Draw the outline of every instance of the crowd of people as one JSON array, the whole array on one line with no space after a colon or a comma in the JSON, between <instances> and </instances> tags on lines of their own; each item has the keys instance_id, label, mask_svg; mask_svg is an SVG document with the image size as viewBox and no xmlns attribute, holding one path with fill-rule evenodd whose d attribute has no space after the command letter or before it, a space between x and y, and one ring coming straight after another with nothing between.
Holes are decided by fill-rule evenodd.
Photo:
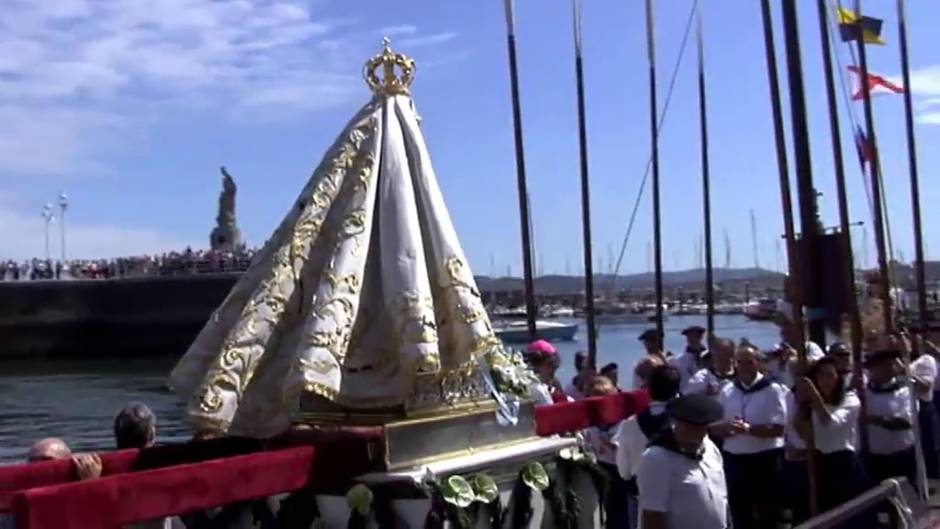
<instances>
[{"instance_id":1,"label":"crowd of people","mask_svg":"<svg viewBox=\"0 0 940 529\"><path fill-rule=\"evenodd\" d=\"M132 277L188 275L203 273L234 272L247 270L256 252L252 249L243 248L233 252L224 252L212 250L193 250L187 247L185 251L107 259L81 260L57 260L36 258L26 261L0 260L0 281L22 281L76 279L106 279Z\"/></svg>"},{"instance_id":2,"label":"crowd of people","mask_svg":"<svg viewBox=\"0 0 940 529\"><path fill-rule=\"evenodd\" d=\"M662 350L663 336L651 329L638 336L646 352L634 367L632 389L646 389L652 401L646 410L618 423L592 428L583 433L585 443L612 481L605 508L608 527L653 529L710 528L758 529L794 526L810 518L809 464L812 459L818 513L836 507L885 479L902 477L919 488L915 444L920 443L928 478L940 478L940 416L933 404L937 374L938 347L918 336L871 334L865 339L863 367L856 370L849 346L834 342L825 350L806 340L802 359L797 351L801 330L787 317L779 317L781 342L767 352L748 342L714 336L706 339L706 330L695 325L682 331L688 346L678 355ZM559 365L558 353L548 342L536 341L527 348L527 359L541 381L531 390L534 401L545 404L620 392L616 364L609 364L598 371L588 365L583 354L575 355L576 376L565 386L554 377ZM872 527L881 511L874 509L855 518L844 527Z\"/></svg>"}]
</instances>

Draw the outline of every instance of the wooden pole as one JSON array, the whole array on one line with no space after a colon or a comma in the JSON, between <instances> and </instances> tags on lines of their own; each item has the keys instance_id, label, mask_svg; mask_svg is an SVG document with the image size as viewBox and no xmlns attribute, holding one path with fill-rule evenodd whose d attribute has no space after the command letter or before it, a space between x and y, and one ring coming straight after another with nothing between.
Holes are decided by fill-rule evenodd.
<instances>
[{"instance_id":1,"label":"wooden pole","mask_svg":"<svg viewBox=\"0 0 940 529\"><path fill-rule=\"evenodd\" d=\"M656 305L655 310L656 329L660 342L660 348L663 348L662 339L664 335L662 265L661 217L660 204L660 181L658 139L658 125L657 121L658 113L656 82L654 20L652 0L646 0L646 28L649 71L651 146L652 178L653 219L654 231L654 263L655 271L654 280Z\"/></svg>"},{"instance_id":2,"label":"wooden pole","mask_svg":"<svg viewBox=\"0 0 940 529\"><path fill-rule=\"evenodd\" d=\"M583 75L582 43L581 34L581 13L580 0L572 0L574 29L575 59L579 135L579 144L581 191L583 242L585 275L586 316L588 331L588 365L592 368L596 368L596 335L594 301L594 286L592 248L590 197L587 143L585 101Z\"/></svg>"},{"instance_id":3,"label":"wooden pole","mask_svg":"<svg viewBox=\"0 0 940 529\"><path fill-rule=\"evenodd\" d=\"M795 0L784 0L783 5L783 18L786 49L794 155L801 229L802 267L810 272L803 275L798 286L801 296L801 302L806 308L810 339L821 347L825 346L824 308L822 302L822 290L820 281L819 236L821 230L816 205L817 194L813 182L808 125L806 118L806 107L796 4Z\"/></svg>"},{"instance_id":4,"label":"wooden pole","mask_svg":"<svg viewBox=\"0 0 940 529\"><path fill-rule=\"evenodd\" d=\"M870 92L867 86L868 73L866 52L863 39L860 34L856 41L857 45L860 73L860 83L862 87L864 113L866 124L867 139L870 145L871 159L869 163L870 183L872 196L875 236L878 263L879 279L882 288L881 292L884 328L886 333L893 333L895 329L895 321L891 298L891 286L888 268L888 261L884 222L883 204L880 180L880 157L877 146ZM855 0L855 13L861 17L861 0Z\"/></svg>"},{"instance_id":5,"label":"wooden pole","mask_svg":"<svg viewBox=\"0 0 940 529\"><path fill-rule=\"evenodd\" d=\"M915 273L918 298L918 319L921 332L926 334L929 325L927 307L925 267L919 189L919 182L915 140L908 52L905 9L904 0L897 0L897 9L902 77L904 88L905 121L911 193L915 251ZM920 434L921 425L917 419L917 398L914 394L912 385L907 377L912 399L911 405L913 413L915 413L914 432L916 436L915 453L917 460L917 472L918 488L922 498L927 499L929 493L926 466ZM905 361L909 370L910 356L906 355ZM927 354L923 350L920 354Z\"/></svg>"},{"instance_id":6,"label":"wooden pole","mask_svg":"<svg viewBox=\"0 0 940 529\"><path fill-rule=\"evenodd\" d=\"M705 267L705 291L707 331L707 337L714 338L714 294L711 221L710 184L708 149L708 134L707 119L703 32L701 7L697 7L698 87L701 141L701 163L703 194L703 200Z\"/></svg>"},{"instance_id":7,"label":"wooden pole","mask_svg":"<svg viewBox=\"0 0 940 529\"><path fill-rule=\"evenodd\" d=\"M531 234L523 139L518 73L514 27L514 15L513 0L505 0L505 9L507 28L507 40L511 87L511 95L513 114L513 123L519 209L521 232L524 282L524 291L526 308L527 328L530 339L534 340L536 336L536 327L535 320L537 311L535 300L532 258Z\"/></svg>"},{"instance_id":8,"label":"wooden pole","mask_svg":"<svg viewBox=\"0 0 940 529\"><path fill-rule=\"evenodd\" d=\"M791 194L789 186L789 175L779 87L770 0L761 0L765 52L768 74L778 168L778 174L781 197L788 258L788 277L791 284L798 284L798 273L800 269L797 257ZM814 437L811 432L807 445L808 490L810 513L814 515L818 511ZM798 352L801 364L805 366L806 362L802 301L800 296L796 296L792 299L793 309L793 322L799 332L798 342L795 346ZM785 5L793 0L784 0Z\"/></svg>"},{"instance_id":9,"label":"wooden pole","mask_svg":"<svg viewBox=\"0 0 940 529\"><path fill-rule=\"evenodd\" d=\"M891 285L884 222L882 187L880 171L880 158L876 140L870 90L867 84L868 75L867 58L862 28L858 27L856 37L860 74L868 140L870 144L871 158L869 168L871 180L875 236L878 255L879 280L882 286L883 321L886 334L894 334L896 329L891 297ZM912 431L915 437L915 454L917 470L917 488L922 498L926 499L928 493L925 468L917 414L917 398L914 393L910 377L905 377L905 383L911 396L911 406L913 413ZM855 13L861 20L862 12L861 0L855 0ZM910 364L909 354L905 354L904 361L905 369L909 370Z\"/></svg>"},{"instance_id":10,"label":"wooden pole","mask_svg":"<svg viewBox=\"0 0 940 529\"><path fill-rule=\"evenodd\" d=\"M844 271L849 295L848 308L853 364L853 375L858 380L864 380L862 343L863 333L855 286L855 270L850 228L849 215L839 119L830 42L829 19L825 0L817 0L817 6L820 28L821 50L823 59L834 167L839 212L840 228L843 243ZM868 447L868 432L867 423L861 421L862 447ZM864 392L860 392L862 416L866 414L867 406Z\"/></svg>"},{"instance_id":11,"label":"wooden pole","mask_svg":"<svg viewBox=\"0 0 940 529\"><path fill-rule=\"evenodd\" d=\"M905 9L904 0L897 0L897 11L901 62L904 91L903 95L904 99L908 159L910 175L911 199L914 230L915 260L915 272L918 297L918 316L921 333L927 333L929 323L928 319L924 247L922 228L921 209L919 190L919 181L914 130L914 124L909 66Z\"/></svg>"}]
</instances>

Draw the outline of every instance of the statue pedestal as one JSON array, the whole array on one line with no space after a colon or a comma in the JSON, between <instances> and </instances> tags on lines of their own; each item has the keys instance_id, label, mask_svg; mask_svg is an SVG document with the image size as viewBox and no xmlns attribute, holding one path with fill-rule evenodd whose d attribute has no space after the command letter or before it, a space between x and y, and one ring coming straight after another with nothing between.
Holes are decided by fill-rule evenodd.
<instances>
[{"instance_id":1,"label":"statue pedestal","mask_svg":"<svg viewBox=\"0 0 940 529\"><path fill-rule=\"evenodd\" d=\"M424 526L425 520L433 505L422 484L430 477L441 480L454 475L470 476L483 471L497 482L505 518L512 515L514 491L521 469L531 462L540 462L554 481L557 475L556 458L562 449L573 448L578 444L574 438L537 438L481 450L459 456L446 458L405 469L371 473L360 476L356 481L370 488L377 502L381 498L389 503L401 527L419 528ZM577 493L581 509L577 524L579 528L599 527L599 498L587 473L576 472L565 487ZM344 496L320 495L315 498L325 527L344 527L351 511ZM529 527L552 528L558 526L554 522L551 508L540 493L532 491L531 496L532 516ZM474 527L490 527L489 522L473 519Z\"/></svg>"}]
</instances>

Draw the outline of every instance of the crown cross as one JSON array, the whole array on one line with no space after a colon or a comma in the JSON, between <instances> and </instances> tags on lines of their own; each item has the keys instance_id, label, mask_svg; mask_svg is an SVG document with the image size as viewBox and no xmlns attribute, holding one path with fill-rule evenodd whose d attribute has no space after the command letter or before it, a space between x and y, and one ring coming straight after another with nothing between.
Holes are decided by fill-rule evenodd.
<instances>
[{"instance_id":1,"label":"crown cross","mask_svg":"<svg viewBox=\"0 0 940 529\"><path fill-rule=\"evenodd\" d=\"M363 77L375 95L385 95L408 94L410 86L413 80L416 67L414 60L402 53L393 53L390 47L390 41L387 37L383 39L383 49L381 53L373 57L366 62L363 69ZM382 72L381 77L378 72L380 67Z\"/></svg>"}]
</instances>

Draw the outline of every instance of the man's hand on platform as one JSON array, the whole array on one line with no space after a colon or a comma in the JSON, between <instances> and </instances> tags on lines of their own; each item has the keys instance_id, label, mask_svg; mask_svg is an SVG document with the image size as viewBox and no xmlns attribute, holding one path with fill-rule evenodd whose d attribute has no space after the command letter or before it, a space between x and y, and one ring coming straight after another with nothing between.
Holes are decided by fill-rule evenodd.
<instances>
[{"instance_id":1,"label":"man's hand on platform","mask_svg":"<svg viewBox=\"0 0 940 529\"><path fill-rule=\"evenodd\" d=\"M90 454L79 454L72 457L73 461L75 465L77 474L80 481L99 478L102 472L102 463L100 457L95 453Z\"/></svg>"}]
</instances>

